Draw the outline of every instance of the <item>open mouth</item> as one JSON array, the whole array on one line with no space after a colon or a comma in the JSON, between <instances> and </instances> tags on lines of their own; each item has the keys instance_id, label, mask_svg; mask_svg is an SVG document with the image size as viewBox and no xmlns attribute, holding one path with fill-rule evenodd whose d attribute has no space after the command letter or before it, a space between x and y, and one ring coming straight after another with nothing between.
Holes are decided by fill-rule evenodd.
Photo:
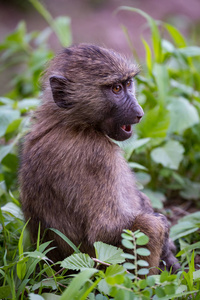
<instances>
[{"instance_id":1,"label":"open mouth","mask_svg":"<svg viewBox=\"0 0 200 300\"><path fill-rule=\"evenodd\" d=\"M128 133L131 133L132 132L132 128L130 124L126 125L122 125L121 128L122 130Z\"/></svg>"}]
</instances>

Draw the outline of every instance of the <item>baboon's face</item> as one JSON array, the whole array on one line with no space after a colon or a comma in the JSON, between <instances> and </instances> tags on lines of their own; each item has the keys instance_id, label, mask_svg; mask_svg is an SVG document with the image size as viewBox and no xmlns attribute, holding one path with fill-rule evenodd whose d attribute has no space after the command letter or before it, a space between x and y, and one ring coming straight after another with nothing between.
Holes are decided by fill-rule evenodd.
<instances>
[{"instance_id":1,"label":"baboon's face","mask_svg":"<svg viewBox=\"0 0 200 300\"><path fill-rule=\"evenodd\" d=\"M78 87L78 83L73 85L77 87L74 87L72 92L71 82L62 76L51 76L50 80L53 97L55 102L62 110L65 109L69 114L65 116L68 118L74 116L74 124L89 124L109 136L109 137L118 141L123 141L131 137L132 133L132 125L138 123L141 119L144 113L137 101L135 97L135 89L133 79L129 78L121 82L109 85L96 86L90 87L82 85L81 91Z\"/></svg>"},{"instance_id":2,"label":"baboon's face","mask_svg":"<svg viewBox=\"0 0 200 300\"><path fill-rule=\"evenodd\" d=\"M131 64L119 54L115 53L114 51L91 45L82 44L78 46L73 46L64 50L62 54L56 58L52 66L48 72L48 77L53 98L55 102L65 115L66 119L76 126L77 125L81 128L86 125L92 126L105 134L111 138L120 141L128 139L132 133L132 124L138 123L144 114L142 109L135 98L135 92L133 79L139 71L137 66Z\"/></svg>"},{"instance_id":3,"label":"baboon's face","mask_svg":"<svg viewBox=\"0 0 200 300\"><path fill-rule=\"evenodd\" d=\"M129 138L132 134L132 125L138 123L141 119L144 114L143 110L138 103L135 97L135 89L133 79L129 78L122 82L117 83L110 86L103 87L103 91L106 99L109 103L112 103L110 113L108 117L101 123L101 129L110 137L118 141L123 141Z\"/></svg>"}]
</instances>

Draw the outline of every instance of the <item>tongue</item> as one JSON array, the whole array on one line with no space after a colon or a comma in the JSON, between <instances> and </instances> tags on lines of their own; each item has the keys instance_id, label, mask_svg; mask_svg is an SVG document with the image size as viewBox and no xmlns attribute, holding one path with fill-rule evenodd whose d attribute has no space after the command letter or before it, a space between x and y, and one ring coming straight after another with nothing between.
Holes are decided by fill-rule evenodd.
<instances>
[{"instance_id":1,"label":"tongue","mask_svg":"<svg viewBox=\"0 0 200 300\"><path fill-rule=\"evenodd\" d=\"M130 132L131 130L131 125L123 125L121 128L125 131Z\"/></svg>"}]
</instances>

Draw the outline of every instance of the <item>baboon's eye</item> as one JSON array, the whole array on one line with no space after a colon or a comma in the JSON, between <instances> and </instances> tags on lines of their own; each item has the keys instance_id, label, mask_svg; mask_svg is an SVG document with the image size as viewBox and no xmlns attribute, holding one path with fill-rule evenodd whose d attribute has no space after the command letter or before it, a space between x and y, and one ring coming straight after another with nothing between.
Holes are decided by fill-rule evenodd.
<instances>
[{"instance_id":1,"label":"baboon's eye","mask_svg":"<svg viewBox=\"0 0 200 300\"><path fill-rule=\"evenodd\" d=\"M120 85L115 85L112 87L112 91L115 93L119 93L122 89L122 86Z\"/></svg>"},{"instance_id":2,"label":"baboon's eye","mask_svg":"<svg viewBox=\"0 0 200 300\"><path fill-rule=\"evenodd\" d=\"M129 87L130 87L132 82L133 81L129 80L126 82L126 86Z\"/></svg>"}]
</instances>

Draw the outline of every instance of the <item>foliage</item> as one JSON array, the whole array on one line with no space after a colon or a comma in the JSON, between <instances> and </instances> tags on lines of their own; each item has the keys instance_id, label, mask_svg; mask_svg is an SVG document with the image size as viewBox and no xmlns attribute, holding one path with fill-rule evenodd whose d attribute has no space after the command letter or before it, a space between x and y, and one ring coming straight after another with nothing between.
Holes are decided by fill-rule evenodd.
<instances>
[{"instance_id":1,"label":"foliage","mask_svg":"<svg viewBox=\"0 0 200 300\"><path fill-rule=\"evenodd\" d=\"M49 47L48 38L53 31L64 47L71 43L70 21L68 17L53 18L37 0L30 1L50 26L41 32L27 32L25 23L21 22L13 33L7 36L0 45L1 59L1 72L11 69L14 75L8 93L0 98L0 227L0 299L89 299L93 300L120 299L200 299L200 270L195 271L195 254L199 254L200 243L199 236L199 212L184 217L171 230L172 240L179 240L180 250L178 254L182 267L188 267L188 271L182 270L173 275L163 270L160 275L148 276L148 265L144 258L150 254L145 247L149 239L139 231L133 233L125 229L122 236L124 251L98 241L94 244L96 255L96 259L82 252L58 230L52 229L71 246L75 253L61 262L56 263L58 271L54 271L53 264L48 258L48 253L51 249L51 243L40 243L39 238L35 248L31 245L20 207L17 180L18 161L20 140L29 127L31 113L39 104L38 98L40 89L38 82L45 63L54 55ZM141 14L147 19L152 33L152 47L142 38L146 53L146 74L138 76L138 98L145 110L145 118L136 128L137 132L132 140L123 146L125 150L125 156L132 168L137 170L136 175L141 188L145 186L144 192L148 194L156 208L162 208L166 196L178 196L188 200L198 200L200 196L199 176L200 172L200 124L199 120L200 108L200 95L198 89L200 78L198 71L200 56L200 47L188 46L185 39L176 28L168 24L157 22L140 10L123 7ZM171 41L161 38L160 26L167 31ZM142 255L144 259L138 259L138 254ZM70 269L73 275L67 274ZM140 280L139 275L144 277Z\"/></svg>"},{"instance_id":2,"label":"foliage","mask_svg":"<svg viewBox=\"0 0 200 300\"><path fill-rule=\"evenodd\" d=\"M136 130L137 134L131 142L125 145L125 150L129 153L126 157L131 162L136 161L145 166L146 170L142 170L142 174L147 173L149 176L148 182L144 182L145 188L144 192L147 192L156 208L160 199L154 192L159 190L170 198L180 197L196 201L200 199L200 118L200 95L199 91L200 81L199 69L200 65L200 47L194 46L188 46L186 40L176 28L169 24L161 22L157 22L144 12L138 9L127 7L121 7L120 9L136 12L145 17L149 25L152 36L152 47L142 38L143 43L146 51L146 61L145 78L141 75L136 78L138 85L138 99L145 111L145 114L141 123L136 126ZM169 41L162 37L164 30L169 35ZM130 42L127 31L124 27L124 30ZM138 175L141 177L141 170ZM134 167L138 170L138 165ZM139 144L140 141L145 143Z\"/></svg>"}]
</instances>

